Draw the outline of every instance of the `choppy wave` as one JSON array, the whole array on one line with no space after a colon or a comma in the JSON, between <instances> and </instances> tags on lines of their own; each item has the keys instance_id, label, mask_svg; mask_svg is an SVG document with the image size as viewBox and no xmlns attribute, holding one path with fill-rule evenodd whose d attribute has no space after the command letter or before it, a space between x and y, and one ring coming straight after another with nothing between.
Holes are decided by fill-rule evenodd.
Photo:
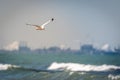
<instances>
[{"instance_id":1,"label":"choppy wave","mask_svg":"<svg viewBox=\"0 0 120 80\"><path fill-rule=\"evenodd\" d=\"M46 71L44 70L35 68L29 67L31 66L28 67L20 66L9 64L0 64L0 71L4 70L15 69L22 70L26 71L24 70L29 71L33 71L37 72L42 71Z\"/></svg>"},{"instance_id":2,"label":"choppy wave","mask_svg":"<svg viewBox=\"0 0 120 80\"><path fill-rule=\"evenodd\" d=\"M41 80L53 80L53 79L57 80L61 79L62 80L71 80L69 79L74 80L78 79L87 80L99 80L97 79L102 80L120 80L120 73L115 73L114 70L116 70L118 70L119 72L120 66L110 65L90 65L75 63L60 63L54 62L49 66L47 66L47 67L43 69L39 69L34 67L28 66L28 67L20 65L21 66L9 64L0 64L0 71L3 70L11 70L10 74L9 72L7 73L7 71L4 71L0 74L4 73L2 74L6 73L8 74L13 77L8 77L5 75L1 76L0 75L0 79L1 77L5 80L11 80L15 79L18 80L16 79L23 80L34 80L36 75L36 79ZM104 73L98 71L108 71ZM90 71L96 71L94 72L88 72ZM112 72L109 72L111 70L113 70ZM38 66L40 66L39 64ZM19 78L18 76L19 74ZM35 72L32 72L33 71ZM99 72L96 72L97 71ZM36 73L37 72L39 73ZM51 73L52 72L54 73ZM12 74L14 75L11 75Z\"/></svg>"},{"instance_id":3,"label":"choppy wave","mask_svg":"<svg viewBox=\"0 0 120 80\"><path fill-rule=\"evenodd\" d=\"M120 66L109 65L103 64L105 65L93 65L87 64L89 65L84 64L72 63L59 63L55 62L51 64L48 68L48 70L58 70L62 71L63 70L76 71L107 71L120 69Z\"/></svg>"},{"instance_id":4,"label":"choppy wave","mask_svg":"<svg viewBox=\"0 0 120 80\"><path fill-rule=\"evenodd\" d=\"M46 68L42 69L44 68L37 68L28 66L30 67L19 66L10 64L0 64L0 70L16 69L24 70L33 71L40 72L38 71L47 72L53 72L66 71L64 70L71 71L77 71L75 72L80 71L87 71L85 72L94 71L99 71L97 72L102 71L112 71L116 70L120 71L120 66L110 65L105 65L107 64L101 65L93 65L87 64L89 65L84 64L74 63L61 63L53 62L51 65ZM38 66L40 66L39 64Z\"/></svg>"},{"instance_id":5,"label":"choppy wave","mask_svg":"<svg viewBox=\"0 0 120 80\"><path fill-rule=\"evenodd\" d=\"M26 67L24 66L20 66L9 64L0 64L0 71L5 70L17 69L18 70L30 71L39 72L58 72L60 71L48 70L44 68L45 69L32 67L30 66ZM39 64L39 66L40 66L40 65Z\"/></svg>"},{"instance_id":6,"label":"choppy wave","mask_svg":"<svg viewBox=\"0 0 120 80\"><path fill-rule=\"evenodd\" d=\"M12 68L19 68L21 66L18 66L10 64L0 64L0 70L6 70Z\"/></svg>"}]
</instances>

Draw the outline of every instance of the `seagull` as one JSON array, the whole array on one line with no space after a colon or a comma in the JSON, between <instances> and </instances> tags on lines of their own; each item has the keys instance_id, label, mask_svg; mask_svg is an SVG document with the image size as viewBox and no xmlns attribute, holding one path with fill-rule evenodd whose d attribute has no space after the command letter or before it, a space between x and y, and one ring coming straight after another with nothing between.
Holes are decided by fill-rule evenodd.
<instances>
[{"instance_id":1,"label":"seagull","mask_svg":"<svg viewBox=\"0 0 120 80\"><path fill-rule=\"evenodd\" d=\"M28 24L25 25L34 26L37 27L34 29L39 30L45 30L45 25L46 25L51 22L54 21L54 18L53 18L49 20L48 21L41 25Z\"/></svg>"}]
</instances>

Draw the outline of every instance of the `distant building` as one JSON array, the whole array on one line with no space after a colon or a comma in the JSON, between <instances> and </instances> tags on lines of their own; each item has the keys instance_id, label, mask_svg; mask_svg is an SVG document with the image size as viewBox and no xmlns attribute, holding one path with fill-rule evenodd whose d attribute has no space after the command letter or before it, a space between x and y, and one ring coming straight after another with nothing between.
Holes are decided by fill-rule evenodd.
<instances>
[{"instance_id":1,"label":"distant building","mask_svg":"<svg viewBox=\"0 0 120 80\"><path fill-rule=\"evenodd\" d=\"M47 52L50 53L60 53L61 51L62 50L58 47L54 47L56 46L52 47L51 47L47 49Z\"/></svg>"},{"instance_id":2,"label":"distant building","mask_svg":"<svg viewBox=\"0 0 120 80\"><path fill-rule=\"evenodd\" d=\"M26 53L26 52L30 52L30 48L27 46L27 42L23 41L20 41L19 46L19 52Z\"/></svg>"},{"instance_id":3,"label":"distant building","mask_svg":"<svg viewBox=\"0 0 120 80\"><path fill-rule=\"evenodd\" d=\"M89 44L84 44L86 45L83 45L80 47L80 51L83 53L90 54L91 52L91 54L95 51L95 47L94 49L93 45Z\"/></svg>"}]
</instances>

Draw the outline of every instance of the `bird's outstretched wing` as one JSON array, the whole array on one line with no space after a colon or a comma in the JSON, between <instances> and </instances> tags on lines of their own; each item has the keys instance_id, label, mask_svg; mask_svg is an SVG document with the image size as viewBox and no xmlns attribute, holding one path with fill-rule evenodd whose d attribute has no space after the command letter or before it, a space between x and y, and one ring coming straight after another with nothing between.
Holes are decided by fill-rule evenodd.
<instances>
[{"instance_id":1,"label":"bird's outstretched wing","mask_svg":"<svg viewBox=\"0 0 120 80\"><path fill-rule=\"evenodd\" d=\"M53 18L49 20L40 26L43 28L45 28L43 27L49 23L55 19Z\"/></svg>"}]
</instances>

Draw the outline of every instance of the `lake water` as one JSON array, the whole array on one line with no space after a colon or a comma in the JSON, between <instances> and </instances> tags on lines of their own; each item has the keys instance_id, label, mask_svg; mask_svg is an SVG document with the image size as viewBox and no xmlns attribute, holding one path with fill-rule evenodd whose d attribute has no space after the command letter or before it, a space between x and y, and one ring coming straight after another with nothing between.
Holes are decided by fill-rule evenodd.
<instances>
[{"instance_id":1,"label":"lake water","mask_svg":"<svg viewBox=\"0 0 120 80\"><path fill-rule=\"evenodd\" d=\"M120 55L100 55L96 54L92 55L88 54L74 54L70 53L65 54L61 53L57 54L53 53L49 54L37 54L31 53L33 54L28 53L24 54L20 53L0 53L0 80L120 80Z\"/></svg>"}]
</instances>

